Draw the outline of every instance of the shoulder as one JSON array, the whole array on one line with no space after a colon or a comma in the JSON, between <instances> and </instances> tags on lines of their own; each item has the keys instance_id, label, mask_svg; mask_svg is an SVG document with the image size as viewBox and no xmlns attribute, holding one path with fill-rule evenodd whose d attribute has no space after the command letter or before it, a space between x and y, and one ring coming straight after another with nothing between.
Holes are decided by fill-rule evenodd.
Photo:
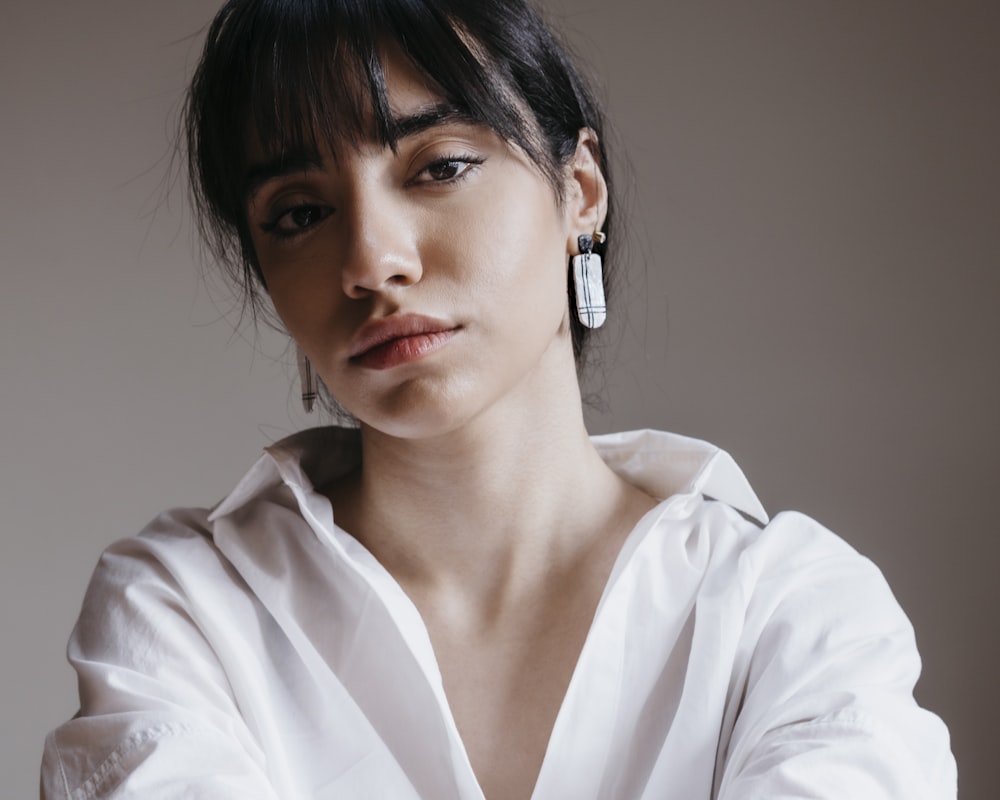
<instances>
[{"instance_id":1,"label":"shoulder","mask_svg":"<svg viewBox=\"0 0 1000 800\"><path fill-rule=\"evenodd\" d=\"M254 600L214 544L206 509L174 509L157 516L140 534L116 542L103 551L92 577L66 653L79 678L80 712L47 736L42 771L42 797L139 796L122 788L137 774L136 787L152 776L159 781L169 770L191 778L191 786L211 785L225 794L212 770L224 764L247 790L242 796L257 797L261 793L250 786L263 786L262 757L253 734L243 721L233 687L238 666L222 646L233 636L228 631L257 630Z\"/></svg>"},{"instance_id":2,"label":"shoulder","mask_svg":"<svg viewBox=\"0 0 1000 800\"><path fill-rule=\"evenodd\" d=\"M954 764L945 727L936 716L918 707L911 693L921 670L913 630L878 568L841 538L805 514L784 511L767 522L698 490L679 493L664 501L629 542L619 585L625 588L621 623L635 640L629 683L636 698L669 691L662 682L672 665L683 664L683 678L673 685L674 727L685 730L684 752L697 750L714 763L716 798L787 797L954 798Z\"/></svg>"},{"instance_id":3,"label":"shoulder","mask_svg":"<svg viewBox=\"0 0 1000 800\"><path fill-rule=\"evenodd\" d=\"M761 520L728 503L706 495L691 493L673 497L662 503L649 538L662 540L655 546L663 549L663 558L669 560L677 557L677 550L682 548L691 565L702 573L702 579L709 579L721 572L732 589L746 592L773 589L780 591L819 574L835 580L863 575L877 582L881 581L881 574L876 566L838 535L804 513L784 511L769 520Z\"/></svg>"},{"instance_id":4,"label":"shoulder","mask_svg":"<svg viewBox=\"0 0 1000 800\"><path fill-rule=\"evenodd\" d=\"M765 524L749 522L733 523L734 532L721 538L725 543L728 558L734 560L742 585L752 585L757 603L769 596L776 603L782 596L821 593L826 589L848 585L878 596L881 605L897 607L882 573L876 565L842 538L817 521L800 512L783 511ZM818 610L812 604L799 606L798 610L805 615ZM731 519L736 512L729 510L726 515Z\"/></svg>"},{"instance_id":5,"label":"shoulder","mask_svg":"<svg viewBox=\"0 0 1000 800\"><path fill-rule=\"evenodd\" d=\"M710 589L704 596L706 609L723 608L740 630L734 641L728 699L729 739L718 755L725 765L722 797L744 796L744 792L780 793L794 786L800 769L815 783L814 769L835 768L838 778L821 791L830 791L836 786L862 796L948 797L954 795L954 767L944 723L915 703L912 692L922 670L913 628L878 567L838 536L805 514L783 511L762 527L734 519L732 509L706 509L706 516L723 515L731 521L731 532L715 531L720 551L718 582L706 574L706 584L718 589L718 600Z\"/></svg>"},{"instance_id":6,"label":"shoulder","mask_svg":"<svg viewBox=\"0 0 1000 800\"><path fill-rule=\"evenodd\" d=\"M800 512L784 511L769 519L762 520L731 504L707 495L693 493L669 499L661 507L665 509L659 524L672 536L680 538L685 548L707 574L721 570L731 575L736 585L745 589L786 591L802 583L811 583L815 581L865 580L875 584L885 585L880 570L845 540L814 519Z\"/></svg>"},{"instance_id":7,"label":"shoulder","mask_svg":"<svg viewBox=\"0 0 1000 800\"><path fill-rule=\"evenodd\" d=\"M913 630L879 568L842 538L805 514L788 511L777 514L768 524L759 526L748 522L732 522L732 533L718 535L724 561L731 568L734 586L739 588L746 606L745 631L749 637L762 636L776 627L794 629L797 639L807 640L809 636L835 636L838 627L858 639L868 630L881 638L891 635L907 645L912 645ZM914 681L920 668L914 648L910 675ZM786 648L794 640L785 638L783 643ZM730 510L725 513L732 520L734 511Z\"/></svg>"},{"instance_id":8,"label":"shoulder","mask_svg":"<svg viewBox=\"0 0 1000 800\"><path fill-rule=\"evenodd\" d=\"M227 571L226 564L214 542L207 508L177 508L163 512L151 521L139 534L116 541L104 550L97 563L84 603L84 611L89 603L106 601L109 594L122 593L135 596L157 585L180 591L199 580L210 580Z\"/></svg>"},{"instance_id":9,"label":"shoulder","mask_svg":"<svg viewBox=\"0 0 1000 800\"><path fill-rule=\"evenodd\" d=\"M186 508L167 511L157 516L138 534L115 542L103 551L91 577L70 643L70 661L98 656L102 659L134 658L143 653L159 653L162 647L156 644L172 633L189 642L196 641L192 598L198 595L198 586L216 581L227 569L212 540L205 509Z\"/></svg>"},{"instance_id":10,"label":"shoulder","mask_svg":"<svg viewBox=\"0 0 1000 800\"><path fill-rule=\"evenodd\" d=\"M854 654L850 660L833 660L839 668L849 664L860 670L886 668L884 678L912 688L921 670L912 626L878 567L843 539L809 516L798 512L781 512L766 524L755 522L726 504L708 499L696 502L689 535L700 541L692 548L705 550L698 601L720 612L740 617L740 651L735 658L757 668L773 659L795 667L782 679L790 688L813 668L822 668L825 656L849 647ZM889 660L878 657L893 652Z\"/></svg>"},{"instance_id":11,"label":"shoulder","mask_svg":"<svg viewBox=\"0 0 1000 800\"><path fill-rule=\"evenodd\" d=\"M137 561L171 559L190 556L197 553L205 554L213 550L211 525L209 521L210 509L194 507L177 507L160 513L144 526L138 534L118 540L105 549L101 557L102 562L111 559L120 558L126 561L133 558Z\"/></svg>"}]
</instances>

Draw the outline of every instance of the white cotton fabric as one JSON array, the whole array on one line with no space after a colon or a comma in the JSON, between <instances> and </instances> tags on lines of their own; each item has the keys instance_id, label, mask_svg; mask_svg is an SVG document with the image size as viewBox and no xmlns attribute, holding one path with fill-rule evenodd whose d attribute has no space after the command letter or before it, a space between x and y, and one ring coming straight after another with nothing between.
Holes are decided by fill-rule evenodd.
<instances>
[{"instance_id":1,"label":"white cotton fabric","mask_svg":"<svg viewBox=\"0 0 1000 800\"><path fill-rule=\"evenodd\" d=\"M81 713L48 736L42 768L42 798L159 798L479 800L483 797L451 715L428 633L413 603L361 543L336 526L328 499L312 489L358 463L359 445L354 432L318 428L272 446L216 510L176 510L160 516L142 534L109 547L97 567L67 652L80 680ZM911 691L921 669L911 627L876 567L818 524L797 512L768 517L730 456L701 441L645 430L593 439L609 466L662 502L633 529L613 569L554 727L533 796L534 800L822 798L937 800L956 797L956 776L946 728L938 718L915 705Z\"/></svg>"}]
</instances>

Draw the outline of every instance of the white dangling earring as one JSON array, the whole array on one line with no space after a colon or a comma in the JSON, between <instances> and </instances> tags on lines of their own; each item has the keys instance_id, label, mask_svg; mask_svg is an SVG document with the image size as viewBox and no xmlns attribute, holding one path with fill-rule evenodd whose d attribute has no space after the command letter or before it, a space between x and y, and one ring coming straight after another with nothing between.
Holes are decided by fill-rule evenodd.
<instances>
[{"instance_id":1,"label":"white dangling earring","mask_svg":"<svg viewBox=\"0 0 1000 800\"><path fill-rule=\"evenodd\" d=\"M586 234L577 237L580 254L572 257L574 285L578 318L582 325L588 328L600 328L606 320L606 303L603 282L602 260L600 255L593 252L594 240L601 244L605 239L604 233L597 232L593 236Z\"/></svg>"},{"instance_id":2,"label":"white dangling earring","mask_svg":"<svg viewBox=\"0 0 1000 800\"><path fill-rule=\"evenodd\" d=\"M300 380L301 392L301 398L304 411L307 413L312 413L318 393L317 377L308 358L300 348L296 345L298 367Z\"/></svg>"}]
</instances>

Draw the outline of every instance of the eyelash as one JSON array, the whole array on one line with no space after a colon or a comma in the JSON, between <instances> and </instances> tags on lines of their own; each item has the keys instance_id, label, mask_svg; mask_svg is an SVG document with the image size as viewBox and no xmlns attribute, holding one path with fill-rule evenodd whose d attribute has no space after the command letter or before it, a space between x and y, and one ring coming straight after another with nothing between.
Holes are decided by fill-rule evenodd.
<instances>
[{"instance_id":1,"label":"eyelash","mask_svg":"<svg viewBox=\"0 0 1000 800\"><path fill-rule=\"evenodd\" d=\"M321 204L305 203L282 209L269 220L260 224L260 229L265 233L279 239L289 240L303 234L333 213L333 209ZM468 154L456 154L435 159L418 171L414 177L407 181L406 186L442 184L454 185L468 178L476 168L485 162L485 158ZM455 176L438 179L421 180L419 176L428 175L437 168L448 167L455 164L465 165L464 169ZM281 230L283 220L291 219L293 215L304 212L310 214L311 219L294 230ZM311 218L318 214L318 218Z\"/></svg>"},{"instance_id":2,"label":"eyelash","mask_svg":"<svg viewBox=\"0 0 1000 800\"><path fill-rule=\"evenodd\" d=\"M319 204L298 204L281 211L269 221L261 223L259 227L265 233L280 239L291 239L304 233L316 224L331 215L334 210ZM285 219L291 219L293 215L302 212L318 213L320 217L306 224L299 226L294 230L282 230L280 227Z\"/></svg>"},{"instance_id":3,"label":"eyelash","mask_svg":"<svg viewBox=\"0 0 1000 800\"><path fill-rule=\"evenodd\" d=\"M429 174L432 169L449 166L453 164L463 164L467 167L454 177L428 181L430 183L446 183L454 184L465 179L479 166L484 163L485 158L466 153L445 156L434 160L421 169L409 183L414 184L425 183L417 179L420 175Z\"/></svg>"}]
</instances>

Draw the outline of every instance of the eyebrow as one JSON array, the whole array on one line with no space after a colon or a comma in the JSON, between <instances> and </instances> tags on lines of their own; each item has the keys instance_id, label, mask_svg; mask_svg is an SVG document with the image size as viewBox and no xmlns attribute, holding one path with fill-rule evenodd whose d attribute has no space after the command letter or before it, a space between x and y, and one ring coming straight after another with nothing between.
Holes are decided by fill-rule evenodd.
<instances>
[{"instance_id":1,"label":"eyebrow","mask_svg":"<svg viewBox=\"0 0 1000 800\"><path fill-rule=\"evenodd\" d=\"M482 126L482 121L474 117L469 113L454 105L446 102L423 106L411 114L399 117L393 117L390 121L390 132L393 138L397 140L412 136L436 126L452 123L462 123Z\"/></svg>"},{"instance_id":2,"label":"eyebrow","mask_svg":"<svg viewBox=\"0 0 1000 800\"><path fill-rule=\"evenodd\" d=\"M244 182L244 197L250 202L262 186L272 180L293 174L314 172L323 169L323 160L315 149L298 148L285 151L264 162L252 165L248 168ZM393 142L413 136L432 128L447 124L457 124L483 125L482 121L453 104L443 102L421 107L411 114L390 118L389 123L389 134Z\"/></svg>"}]
</instances>

